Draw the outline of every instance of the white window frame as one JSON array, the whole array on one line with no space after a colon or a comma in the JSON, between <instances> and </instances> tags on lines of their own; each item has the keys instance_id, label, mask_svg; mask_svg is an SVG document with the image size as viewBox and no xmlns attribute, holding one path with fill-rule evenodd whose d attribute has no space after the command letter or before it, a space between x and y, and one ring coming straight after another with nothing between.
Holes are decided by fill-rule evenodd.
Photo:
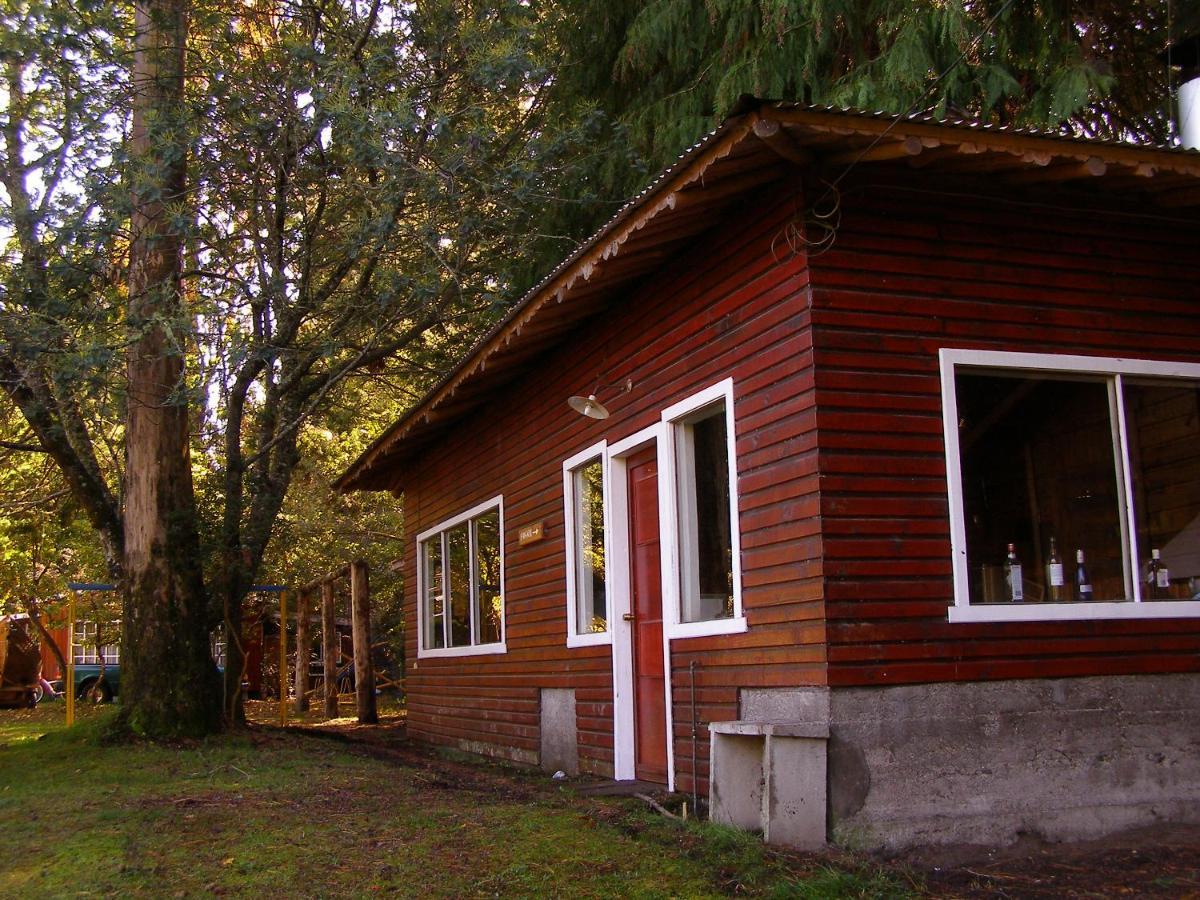
<instances>
[{"instance_id":1,"label":"white window frame","mask_svg":"<svg viewBox=\"0 0 1200 900\"><path fill-rule=\"evenodd\" d=\"M566 647L571 648L611 644L613 627L613 581L610 562L612 558L612 524L611 469L607 441L600 441L563 461L563 473L566 573L567 623ZM575 524L576 502L574 475L581 467L599 460L602 467L602 497L604 528L605 578L605 595L608 626L604 632L580 633L578 629L578 604L576 571L577 539Z\"/></svg>"},{"instance_id":2,"label":"white window frame","mask_svg":"<svg viewBox=\"0 0 1200 900\"><path fill-rule=\"evenodd\" d=\"M1200 364L1117 358L944 348L939 351L953 571L954 603L947 612L951 623L966 622L1057 621L1111 619L1182 618L1200 617L1200 601L1142 601L1139 577L1132 577L1134 597L1130 600L1094 602L1049 602L970 605L965 515L958 427L958 409L955 376L962 369L1005 369L1094 375L1109 378L1114 437L1120 453L1118 478L1123 495L1124 521L1132 521L1133 487L1123 404L1114 398L1122 396L1122 376L1142 376L1160 379L1180 378L1200 382ZM1136 573L1139 556L1135 529L1123 529L1123 551L1126 565Z\"/></svg>"},{"instance_id":3,"label":"white window frame","mask_svg":"<svg viewBox=\"0 0 1200 900\"><path fill-rule=\"evenodd\" d=\"M103 644L97 653L95 642L98 626L96 622L85 620L75 622L71 643L73 650L72 656L76 665L92 665L99 666L102 658L106 667L120 665L120 650L118 644ZM117 627L114 623L107 627Z\"/></svg>"},{"instance_id":4,"label":"white window frame","mask_svg":"<svg viewBox=\"0 0 1200 900\"><path fill-rule=\"evenodd\" d=\"M666 576L664 587L664 628L668 639L676 639L742 633L748 629L742 603L742 573L733 378L726 378L664 409L661 414L663 437L659 459L663 563ZM696 622L682 622L681 560L684 531L679 520L678 461L678 434L681 420L718 402L723 402L726 430L734 612L733 617Z\"/></svg>"},{"instance_id":5,"label":"white window frame","mask_svg":"<svg viewBox=\"0 0 1200 900\"><path fill-rule=\"evenodd\" d=\"M505 520L502 495L498 495L421 532L416 538L418 645L418 658L430 658L502 654L507 652L506 638L505 537ZM457 647L426 648L426 603L424 545L429 539L495 508L499 516L501 614L500 621L500 640L496 642ZM471 585L468 599L473 637L477 634L475 585L477 561L472 530L468 529L470 553ZM450 616L450 597L446 598L445 615ZM448 565L443 558L443 566Z\"/></svg>"}]
</instances>

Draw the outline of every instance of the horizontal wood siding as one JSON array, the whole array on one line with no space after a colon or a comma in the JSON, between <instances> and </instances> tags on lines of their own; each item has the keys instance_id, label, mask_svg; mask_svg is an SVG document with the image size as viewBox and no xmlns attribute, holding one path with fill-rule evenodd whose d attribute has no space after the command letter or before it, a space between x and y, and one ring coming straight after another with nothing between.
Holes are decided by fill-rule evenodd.
<instances>
[{"instance_id":1,"label":"horizontal wood siding","mask_svg":"<svg viewBox=\"0 0 1200 900\"><path fill-rule=\"evenodd\" d=\"M943 346L1200 361L1200 304L1194 266L1200 233L1193 217L1083 209L1079 203L1041 194L982 196L977 185L957 187L907 174L902 181L872 175L872 180L842 185L841 223L835 248L811 261L815 363L830 685L856 685L1116 673L1197 671L1200 627L1192 620L950 625L946 614L953 595L937 351Z\"/></svg>"},{"instance_id":2,"label":"horizontal wood siding","mask_svg":"<svg viewBox=\"0 0 1200 900\"><path fill-rule=\"evenodd\" d=\"M663 408L728 376L734 377L745 607L751 630L745 635L676 641L673 645L672 676L678 787L691 790L693 675L699 731L696 752L704 776L708 743L705 722L737 718L739 687L824 683L824 653L816 438L807 272L803 258L779 251L777 237L795 207L775 195L750 201L635 291L614 300L608 311L562 341L560 351L542 358L487 409L474 414L403 477L407 525L412 536L498 493L504 496L507 654L417 660L416 628L409 629L409 731L417 737L536 762L539 749L539 689L574 688L582 770L611 775L613 762L613 695L610 648L567 649L562 460L603 439L614 442L658 421ZM584 418L567 407L568 396L593 392L613 413L605 422ZM416 546L410 539L404 548L408 621L416 625ZM519 526L544 521L545 539L521 548L516 539ZM619 390L631 378L632 391Z\"/></svg>"}]
</instances>

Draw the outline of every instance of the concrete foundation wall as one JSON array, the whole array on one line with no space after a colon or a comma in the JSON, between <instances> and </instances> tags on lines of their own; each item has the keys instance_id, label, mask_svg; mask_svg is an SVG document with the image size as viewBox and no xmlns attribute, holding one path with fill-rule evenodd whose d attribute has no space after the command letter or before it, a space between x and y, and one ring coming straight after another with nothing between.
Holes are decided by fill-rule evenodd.
<instances>
[{"instance_id":1,"label":"concrete foundation wall","mask_svg":"<svg viewBox=\"0 0 1200 900\"><path fill-rule=\"evenodd\" d=\"M579 762L575 691L571 689L547 688L540 691L540 764L543 769L552 772L560 770L571 776L579 773Z\"/></svg>"},{"instance_id":2,"label":"concrete foundation wall","mask_svg":"<svg viewBox=\"0 0 1200 900\"><path fill-rule=\"evenodd\" d=\"M829 840L844 845L896 850L916 845L958 843L1005 845L1028 833L1053 841L1083 840L1157 822L1200 822L1200 674L1182 674L935 684L897 687L744 691L741 700L743 719L791 718L806 721L828 716Z\"/></svg>"}]
</instances>

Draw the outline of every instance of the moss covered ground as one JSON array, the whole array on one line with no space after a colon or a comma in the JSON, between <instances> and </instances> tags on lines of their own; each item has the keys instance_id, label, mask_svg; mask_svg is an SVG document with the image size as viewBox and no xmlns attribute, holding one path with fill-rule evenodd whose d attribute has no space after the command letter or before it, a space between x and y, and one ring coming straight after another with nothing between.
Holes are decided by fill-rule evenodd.
<instances>
[{"instance_id":1,"label":"moss covered ground","mask_svg":"<svg viewBox=\"0 0 1200 900\"><path fill-rule=\"evenodd\" d=\"M82 708L80 722L69 731L62 724L62 704L46 704L36 710L0 710L0 894L5 897L266 895L295 897L390 896L451 897L686 897L731 896L812 897L902 897L914 891L911 881L868 865L833 867L769 853L754 836L695 824L681 827L632 800L584 797L534 774L431 757L364 752L358 747L301 733L264 728L171 746L137 743L106 744L102 739L111 709Z\"/></svg>"}]
</instances>

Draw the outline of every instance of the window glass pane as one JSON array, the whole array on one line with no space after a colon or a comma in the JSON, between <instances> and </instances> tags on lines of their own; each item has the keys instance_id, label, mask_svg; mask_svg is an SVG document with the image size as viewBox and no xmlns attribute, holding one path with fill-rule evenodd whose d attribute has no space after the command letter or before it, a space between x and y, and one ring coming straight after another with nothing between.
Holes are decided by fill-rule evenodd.
<instances>
[{"instance_id":1,"label":"window glass pane","mask_svg":"<svg viewBox=\"0 0 1200 900\"><path fill-rule=\"evenodd\" d=\"M75 626L74 641L74 655L76 664L93 665L98 665L101 657L97 650L96 642L98 634L98 623L77 622ZM101 648L101 652L109 648Z\"/></svg>"},{"instance_id":2,"label":"window glass pane","mask_svg":"<svg viewBox=\"0 0 1200 900\"><path fill-rule=\"evenodd\" d=\"M1020 373L956 375L960 451L971 603L1126 599L1130 596L1123 551L1123 505L1116 461L1108 379ZM1009 543L1020 566L1016 598L1005 573ZM1084 572L1078 572L1077 551L1084 552ZM1083 586L1091 585L1091 596L1077 584L1081 575ZM1052 544L1061 570L1053 565Z\"/></svg>"},{"instance_id":3,"label":"window glass pane","mask_svg":"<svg viewBox=\"0 0 1200 900\"><path fill-rule=\"evenodd\" d=\"M1200 387L1194 384L1176 385L1137 384L1126 381L1124 396L1134 499L1134 514L1143 600L1192 599L1200 590ZM1157 549L1158 562L1151 562Z\"/></svg>"},{"instance_id":4,"label":"window glass pane","mask_svg":"<svg viewBox=\"0 0 1200 900\"><path fill-rule=\"evenodd\" d=\"M467 522L450 529L447 533L447 545L449 582L450 646L466 646L471 644L470 602L471 566Z\"/></svg>"},{"instance_id":5,"label":"window glass pane","mask_svg":"<svg viewBox=\"0 0 1200 900\"><path fill-rule=\"evenodd\" d=\"M439 534L422 544L425 562L424 583L425 591L425 606L427 619L426 648L441 648L445 646L444 624L445 600L444 570L442 556L441 536Z\"/></svg>"},{"instance_id":6,"label":"window glass pane","mask_svg":"<svg viewBox=\"0 0 1200 900\"><path fill-rule=\"evenodd\" d=\"M582 467L574 472L575 532L576 537L575 558L576 627L579 634L607 632L607 617L604 540L603 469L600 459Z\"/></svg>"},{"instance_id":7,"label":"window glass pane","mask_svg":"<svg viewBox=\"0 0 1200 900\"><path fill-rule=\"evenodd\" d=\"M677 449L681 582L681 622L692 622L731 618L734 613L730 496L725 408L723 404L677 425Z\"/></svg>"},{"instance_id":8,"label":"window glass pane","mask_svg":"<svg viewBox=\"0 0 1200 900\"><path fill-rule=\"evenodd\" d=\"M499 510L494 508L474 520L476 555L476 619L479 631L477 644L498 643L501 639L502 598L500 589L501 557Z\"/></svg>"}]
</instances>

